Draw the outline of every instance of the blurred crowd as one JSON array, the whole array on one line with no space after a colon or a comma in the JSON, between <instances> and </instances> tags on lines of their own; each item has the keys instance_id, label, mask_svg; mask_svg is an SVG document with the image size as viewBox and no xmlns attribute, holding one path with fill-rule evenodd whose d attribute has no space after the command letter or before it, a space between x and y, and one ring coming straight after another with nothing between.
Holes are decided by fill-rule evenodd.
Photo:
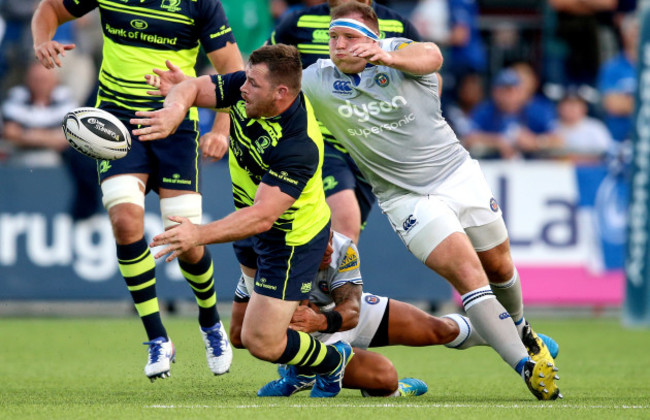
<instances>
[{"instance_id":1,"label":"blurred crowd","mask_svg":"<svg viewBox=\"0 0 650 420\"><path fill-rule=\"evenodd\" d=\"M379 1L411 19L424 39L436 42L442 48L445 59L441 97L445 116L474 157L482 159L562 159L584 164L606 162L621 155L632 135L639 26L636 0L424 0L400 1ZM97 71L101 56L102 35L98 15L94 12L60 27L55 38L61 42L74 42L77 49L67 52L63 71L45 71L35 66L29 24L39 0L0 0L0 100L2 115L0 149L0 165L51 166L67 163L73 173L91 162L78 163L76 153L71 154L59 127L65 113L76 106L93 105ZM276 22L286 13L323 2L318 0L222 0L244 56L265 41ZM203 126L209 127L211 115L205 111ZM204 60L196 64L199 72L209 63Z\"/></svg>"}]
</instances>

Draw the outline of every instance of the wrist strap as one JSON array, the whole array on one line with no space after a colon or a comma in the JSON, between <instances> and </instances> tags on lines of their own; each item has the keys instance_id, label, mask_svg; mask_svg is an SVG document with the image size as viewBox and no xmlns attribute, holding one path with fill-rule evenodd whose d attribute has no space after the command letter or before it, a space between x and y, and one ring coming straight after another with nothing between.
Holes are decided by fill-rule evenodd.
<instances>
[{"instance_id":1,"label":"wrist strap","mask_svg":"<svg viewBox=\"0 0 650 420\"><path fill-rule=\"evenodd\" d=\"M332 310L321 313L326 317L327 323L327 327L325 330L321 330L321 332L326 333L334 333L340 330L342 323L342 316L338 311Z\"/></svg>"}]
</instances>

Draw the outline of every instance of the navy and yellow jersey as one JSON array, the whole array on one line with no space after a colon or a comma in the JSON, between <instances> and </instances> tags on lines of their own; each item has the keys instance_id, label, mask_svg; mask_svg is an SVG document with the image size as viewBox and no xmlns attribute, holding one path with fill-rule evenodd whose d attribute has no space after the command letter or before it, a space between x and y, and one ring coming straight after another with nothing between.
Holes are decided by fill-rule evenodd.
<instances>
[{"instance_id":1,"label":"navy and yellow jersey","mask_svg":"<svg viewBox=\"0 0 650 420\"><path fill-rule=\"evenodd\" d=\"M289 246L298 246L307 243L326 226L330 218L330 211L325 201L322 181L323 141L311 105L302 92L287 110L275 117L252 119L247 116L240 90L246 79L245 72L241 71L223 75L211 76L215 89L218 108L230 107L231 118L229 164L233 188L234 203L237 209L252 206L260 183L279 187L281 191L296 199L292 206L276 221L270 230L257 236L262 239L276 242L280 241Z\"/></svg>"},{"instance_id":2,"label":"navy and yellow jersey","mask_svg":"<svg viewBox=\"0 0 650 420\"><path fill-rule=\"evenodd\" d=\"M65 8L75 17L79 17L99 7L103 36L103 59L99 75L98 106L111 110L123 118L130 118L135 111L162 108L163 98L146 95L150 87L146 84L144 76L151 73L153 68L165 69L165 60L169 60L180 67L185 74L195 76L194 68L200 45L209 53L235 42L222 5L218 0L63 0ZM194 107L190 112L190 118L195 120L199 117Z\"/></svg>"},{"instance_id":3,"label":"navy and yellow jersey","mask_svg":"<svg viewBox=\"0 0 650 420\"><path fill-rule=\"evenodd\" d=\"M270 45L281 43L296 46L300 53L303 68L306 68L320 59L329 59L329 35L330 9L327 2L291 13L284 18L277 26L267 41ZM379 21L380 39L389 38L405 38L417 41L421 39L412 23L394 11L373 1L372 6L378 17ZM325 126L321 123L320 127L324 140L340 151L347 154L345 148L339 143Z\"/></svg>"}]
</instances>

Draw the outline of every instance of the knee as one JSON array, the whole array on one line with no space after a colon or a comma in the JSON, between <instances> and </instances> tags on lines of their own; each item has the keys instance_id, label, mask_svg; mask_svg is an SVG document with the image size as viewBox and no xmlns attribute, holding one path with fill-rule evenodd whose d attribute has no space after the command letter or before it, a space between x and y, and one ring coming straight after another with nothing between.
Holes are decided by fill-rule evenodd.
<instances>
[{"instance_id":1,"label":"knee","mask_svg":"<svg viewBox=\"0 0 650 420\"><path fill-rule=\"evenodd\" d=\"M259 359L267 361L274 362L278 360L282 354L284 348L279 348L276 343L258 336L247 334L244 330L241 335L241 345L249 351L251 355Z\"/></svg>"},{"instance_id":2,"label":"knee","mask_svg":"<svg viewBox=\"0 0 650 420\"><path fill-rule=\"evenodd\" d=\"M109 215L115 238L119 243L124 244L132 243L142 238L144 231L144 212L141 207L128 203L124 203L115 206L109 210Z\"/></svg>"},{"instance_id":3,"label":"knee","mask_svg":"<svg viewBox=\"0 0 650 420\"><path fill-rule=\"evenodd\" d=\"M245 347L242 341L241 334L241 326L235 326L231 325L229 335L230 341L232 346L238 349L241 349L246 348Z\"/></svg>"},{"instance_id":4,"label":"knee","mask_svg":"<svg viewBox=\"0 0 650 420\"><path fill-rule=\"evenodd\" d=\"M398 386L398 375L394 366L390 360L384 357L379 363L376 363L372 370L372 379L367 382L373 384L371 388L365 390L369 395L378 396L386 396L391 394L397 390Z\"/></svg>"}]
</instances>

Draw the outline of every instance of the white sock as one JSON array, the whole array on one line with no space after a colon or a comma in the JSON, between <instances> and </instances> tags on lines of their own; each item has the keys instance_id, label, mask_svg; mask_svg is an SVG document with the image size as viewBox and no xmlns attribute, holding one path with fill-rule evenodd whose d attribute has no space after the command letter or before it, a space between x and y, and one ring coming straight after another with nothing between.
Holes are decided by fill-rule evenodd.
<instances>
[{"instance_id":1,"label":"white sock","mask_svg":"<svg viewBox=\"0 0 650 420\"><path fill-rule=\"evenodd\" d=\"M529 356L508 313L495 297L488 285L465 294L461 296L466 313L477 331L487 342L511 367L515 368L521 360Z\"/></svg>"},{"instance_id":2,"label":"white sock","mask_svg":"<svg viewBox=\"0 0 650 420\"><path fill-rule=\"evenodd\" d=\"M498 300L508 312L516 326L520 337L523 335L523 328L525 324L524 315L524 308L521 287L521 281L517 270L515 266L514 273L511 279L504 283L496 283L490 282L490 286L494 294Z\"/></svg>"},{"instance_id":3,"label":"white sock","mask_svg":"<svg viewBox=\"0 0 650 420\"><path fill-rule=\"evenodd\" d=\"M443 318L448 318L458 324L460 332L456 338L450 342L445 344L446 347L462 350L475 346L486 346L489 344L480 335L473 326L470 319L464 316L457 314L448 314L443 316Z\"/></svg>"}]
</instances>

